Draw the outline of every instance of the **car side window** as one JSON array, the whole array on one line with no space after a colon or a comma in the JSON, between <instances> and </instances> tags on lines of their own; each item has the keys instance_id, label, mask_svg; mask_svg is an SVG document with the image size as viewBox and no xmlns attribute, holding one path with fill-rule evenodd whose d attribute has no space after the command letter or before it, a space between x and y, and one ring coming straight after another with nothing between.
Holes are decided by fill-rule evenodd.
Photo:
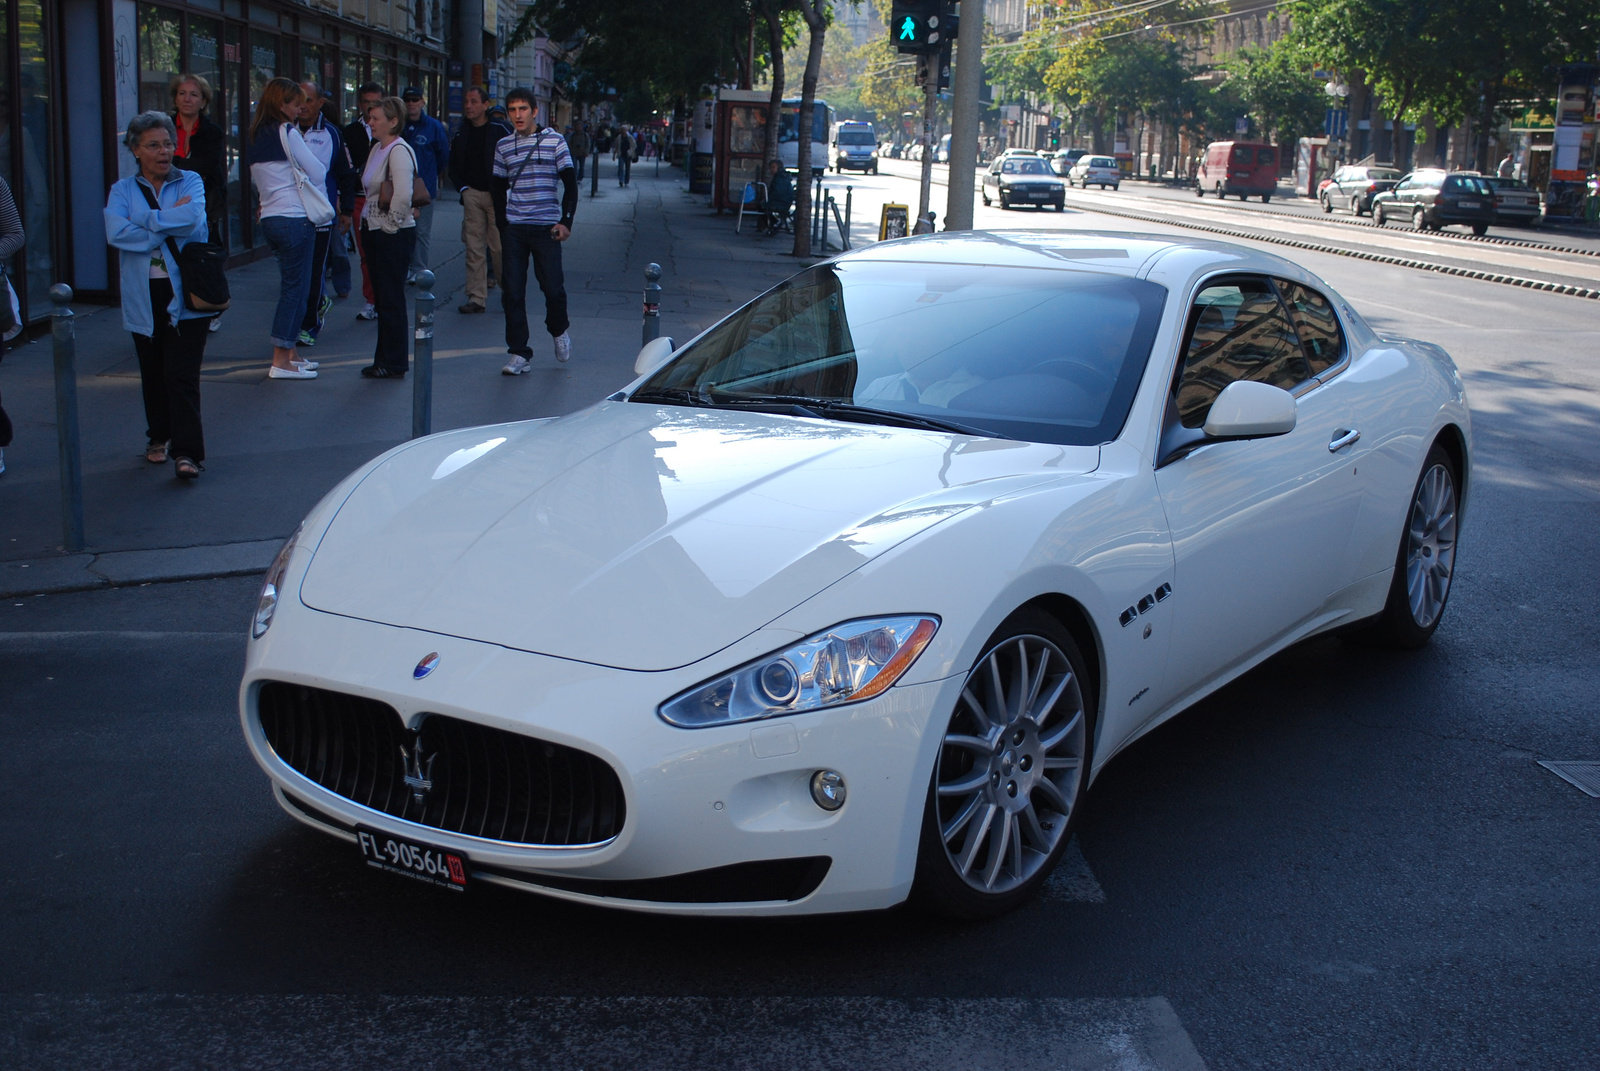
<instances>
[{"instance_id":1,"label":"car side window","mask_svg":"<svg viewBox=\"0 0 1600 1071\"><path fill-rule=\"evenodd\" d=\"M1340 362L1344 351L1344 341L1337 317L1331 304L1325 296L1302 284L1278 280L1279 289L1300 339L1311 376L1318 375Z\"/></svg>"},{"instance_id":2,"label":"car side window","mask_svg":"<svg viewBox=\"0 0 1600 1071\"><path fill-rule=\"evenodd\" d=\"M1214 282L1201 289L1190 311L1182 366L1175 383L1175 402L1182 425L1187 428L1201 427L1217 395L1230 383L1240 380L1258 381L1288 389L1311 378L1312 374L1299 339L1272 284L1263 278L1247 277Z\"/></svg>"}]
</instances>

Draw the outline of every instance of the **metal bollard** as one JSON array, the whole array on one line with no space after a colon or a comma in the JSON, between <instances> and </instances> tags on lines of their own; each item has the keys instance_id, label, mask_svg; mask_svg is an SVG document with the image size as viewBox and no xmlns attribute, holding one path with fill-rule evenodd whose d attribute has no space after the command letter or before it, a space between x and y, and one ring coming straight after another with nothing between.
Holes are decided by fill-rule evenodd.
<instances>
[{"instance_id":1,"label":"metal bollard","mask_svg":"<svg viewBox=\"0 0 1600 1071\"><path fill-rule=\"evenodd\" d=\"M660 304L662 289L659 283L662 273L661 267L655 263L649 263L644 273L646 282L643 291L643 308L642 345L660 337Z\"/></svg>"},{"instance_id":2,"label":"metal bollard","mask_svg":"<svg viewBox=\"0 0 1600 1071\"><path fill-rule=\"evenodd\" d=\"M64 549L70 552L82 550L85 541L82 493L82 476L75 365L75 315L68 306L73 296L72 288L63 282L49 288L49 296L56 306L52 314L52 328L62 523Z\"/></svg>"},{"instance_id":3,"label":"metal bollard","mask_svg":"<svg viewBox=\"0 0 1600 1071\"><path fill-rule=\"evenodd\" d=\"M846 193L843 226L843 233L846 249L850 248L851 209L853 192L853 185L846 185Z\"/></svg>"},{"instance_id":4,"label":"metal bollard","mask_svg":"<svg viewBox=\"0 0 1600 1071\"><path fill-rule=\"evenodd\" d=\"M436 276L429 269L417 273L418 292L415 302L412 438L421 437L431 434L431 415L433 384L433 338L435 298L432 291Z\"/></svg>"}]
</instances>

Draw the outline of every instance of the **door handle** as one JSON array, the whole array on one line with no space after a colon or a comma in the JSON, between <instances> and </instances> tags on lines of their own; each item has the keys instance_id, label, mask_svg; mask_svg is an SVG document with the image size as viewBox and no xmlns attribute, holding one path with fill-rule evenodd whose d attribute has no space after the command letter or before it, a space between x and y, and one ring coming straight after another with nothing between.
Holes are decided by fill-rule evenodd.
<instances>
[{"instance_id":1,"label":"door handle","mask_svg":"<svg viewBox=\"0 0 1600 1071\"><path fill-rule=\"evenodd\" d=\"M1347 446L1351 445L1358 441L1361 436L1359 430L1349 429L1336 429L1333 438L1328 445L1328 451L1336 452Z\"/></svg>"}]
</instances>

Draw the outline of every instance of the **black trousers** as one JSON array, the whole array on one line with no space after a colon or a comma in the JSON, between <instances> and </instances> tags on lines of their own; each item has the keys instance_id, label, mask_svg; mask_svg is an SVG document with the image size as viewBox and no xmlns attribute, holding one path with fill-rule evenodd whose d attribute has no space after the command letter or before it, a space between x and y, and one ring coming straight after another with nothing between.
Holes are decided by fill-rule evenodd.
<instances>
[{"instance_id":1,"label":"black trousers","mask_svg":"<svg viewBox=\"0 0 1600 1071\"><path fill-rule=\"evenodd\" d=\"M560 243L551 234L551 224L529 224L511 223L501 229L502 262L501 297L506 323L507 352L531 358L526 302L528 267L531 258L535 279L544 296L546 308L545 325L551 337L557 337L568 330L569 323Z\"/></svg>"},{"instance_id":2,"label":"black trousers","mask_svg":"<svg viewBox=\"0 0 1600 1071\"><path fill-rule=\"evenodd\" d=\"M408 371L409 357L405 280L415 240L414 228L403 228L391 235L380 229L370 229L363 224L362 246L364 263L368 264L378 318L374 365L399 372Z\"/></svg>"},{"instance_id":3,"label":"black trousers","mask_svg":"<svg viewBox=\"0 0 1600 1071\"><path fill-rule=\"evenodd\" d=\"M170 455L204 461L205 454L200 412L200 373L210 318L180 320L176 329L169 325L166 310L174 295L169 279L150 279L150 296L156 327L154 336L133 335L140 371L148 440L159 443L171 441Z\"/></svg>"},{"instance_id":4,"label":"black trousers","mask_svg":"<svg viewBox=\"0 0 1600 1071\"><path fill-rule=\"evenodd\" d=\"M305 315L301 324L301 330L310 332L315 339L322 327L321 307L324 297L324 280L329 253L334 232L333 225L317 229L313 253L312 272Z\"/></svg>"}]
</instances>

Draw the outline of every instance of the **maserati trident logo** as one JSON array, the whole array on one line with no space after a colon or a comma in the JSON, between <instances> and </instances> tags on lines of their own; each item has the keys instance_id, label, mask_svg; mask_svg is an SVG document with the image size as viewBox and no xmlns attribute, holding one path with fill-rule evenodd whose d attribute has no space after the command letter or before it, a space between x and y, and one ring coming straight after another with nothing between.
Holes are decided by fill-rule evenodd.
<instances>
[{"instance_id":1,"label":"maserati trident logo","mask_svg":"<svg viewBox=\"0 0 1600 1071\"><path fill-rule=\"evenodd\" d=\"M412 747L408 749L402 745L399 749L404 768L404 782L411 791L413 800L419 806L425 803L426 795L433 786L431 775L433 763L437 757L437 753L424 756L420 740L414 738Z\"/></svg>"},{"instance_id":2,"label":"maserati trident logo","mask_svg":"<svg viewBox=\"0 0 1600 1071\"><path fill-rule=\"evenodd\" d=\"M422 679L429 675L439 665L440 657L437 652L432 652L419 661L415 667L413 673L414 679Z\"/></svg>"}]
</instances>

